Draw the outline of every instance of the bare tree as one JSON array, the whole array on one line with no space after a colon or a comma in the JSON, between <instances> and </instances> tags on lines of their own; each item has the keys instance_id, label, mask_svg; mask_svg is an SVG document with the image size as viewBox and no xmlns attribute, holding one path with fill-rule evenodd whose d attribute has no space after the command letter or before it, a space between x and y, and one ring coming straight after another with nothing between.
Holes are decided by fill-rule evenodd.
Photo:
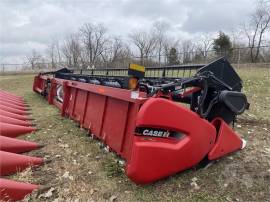
<instances>
[{"instance_id":1,"label":"bare tree","mask_svg":"<svg viewBox=\"0 0 270 202\"><path fill-rule=\"evenodd\" d=\"M166 61L164 62L167 63L169 62L170 53L171 49L179 46L179 40L177 39L172 38L168 37L167 36L164 40L163 44L163 48L165 56Z\"/></svg>"},{"instance_id":2,"label":"bare tree","mask_svg":"<svg viewBox=\"0 0 270 202\"><path fill-rule=\"evenodd\" d=\"M56 62L57 64L56 60L57 62L56 55L57 57L56 49L56 45L54 40L52 40L51 43L48 44L48 54L51 62L51 66L52 68L56 68Z\"/></svg>"},{"instance_id":3,"label":"bare tree","mask_svg":"<svg viewBox=\"0 0 270 202\"><path fill-rule=\"evenodd\" d=\"M51 64L51 68L58 68L56 67L61 66L62 59L62 55L59 41L58 37L54 36L55 37L52 37L48 45L47 52L49 60Z\"/></svg>"},{"instance_id":4,"label":"bare tree","mask_svg":"<svg viewBox=\"0 0 270 202\"><path fill-rule=\"evenodd\" d=\"M139 49L141 63L144 64L144 59L148 59L149 55L152 54L155 48L156 44L156 39L153 33L151 32L147 32L139 30L135 31L133 31L129 36L134 45Z\"/></svg>"},{"instance_id":5,"label":"bare tree","mask_svg":"<svg viewBox=\"0 0 270 202\"><path fill-rule=\"evenodd\" d=\"M199 42L197 45L197 48L201 55L203 56L204 60L205 62L209 51L211 48L213 44L213 37L212 35L208 33L205 33L201 35Z\"/></svg>"},{"instance_id":6,"label":"bare tree","mask_svg":"<svg viewBox=\"0 0 270 202\"><path fill-rule=\"evenodd\" d=\"M62 51L67 60L68 65L72 67L72 66L76 68L77 67L79 67L79 62L81 58L81 49L79 41L79 39L78 35L74 34L72 35L70 35L65 41L63 46Z\"/></svg>"},{"instance_id":7,"label":"bare tree","mask_svg":"<svg viewBox=\"0 0 270 202\"><path fill-rule=\"evenodd\" d=\"M80 32L82 37L82 41L84 46L84 50L86 51L87 59L87 61L91 67L95 65L95 63L105 50L106 44L108 40L106 36L106 32L107 30L102 24L94 25L96 24L86 23L80 28Z\"/></svg>"},{"instance_id":8,"label":"bare tree","mask_svg":"<svg viewBox=\"0 0 270 202\"><path fill-rule=\"evenodd\" d=\"M126 45L120 37L114 37L108 41L108 44L104 51L102 55L103 60L107 63L105 64L113 65L117 65L119 66L121 62L124 63L128 59L130 59L131 54L128 45Z\"/></svg>"},{"instance_id":9,"label":"bare tree","mask_svg":"<svg viewBox=\"0 0 270 202\"><path fill-rule=\"evenodd\" d=\"M113 62L121 58L129 57L130 55L130 51L128 45L124 43L121 39L122 38L116 37L113 39L112 48L112 60Z\"/></svg>"},{"instance_id":10,"label":"bare tree","mask_svg":"<svg viewBox=\"0 0 270 202\"><path fill-rule=\"evenodd\" d=\"M161 64L161 56L163 52L164 44L164 43L166 39L166 30L167 30L169 25L164 22L158 21L154 23L153 26L156 39L156 46L158 57L159 67Z\"/></svg>"},{"instance_id":11,"label":"bare tree","mask_svg":"<svg viewBox=\"0 0 270 202\"><path fill-rule=\"evenodd\" d=\"M31 69L33 70L36 69L38 62L39 64L42 58L40 54L34 49L33 49L30 56L26 56L27 58L28 63L32 64L31 65Z\"/></svg>"},{"instance_id":12,"label":"bare tree","mask_svg":"<svg viewBox=\"0 0 270 202\"><path fill-rule=\"evenodd\" d=\"M61 51L59 41L60 40L56 39L54 40L55 44L56 54L58 59L57 63L60 64L61 64L62 60Z\"/></svg>"},{"instance_id":13,"label":"bare tree","mask_svg":"<svg viewBox=\"0 0 270 202\"><path fill-rule=\"evenodd\" d=\"M181 42L180 46L179 50L180 49L179 53L182 58L182 62L185 63L190 63L192 60L195 47L196 47L194 43L190 40L185 40Z\"/></svg>"},{"instance_id":14,"label":"bare tree","mask_svg":"<svg viewBox=\"0 0 270 202\"><path fill-rule=\"evenodd\" d=\"M269 30L270 26L269 27L270 21L270 4L268 1L264 0L258 0L256 9L254 13L251 16L249 24L244 24L244 31L248 39L248 43L251 50L250 51L251 61L253 62L257 62L259 56L260 50L264 36Z\"/></svg>"},{"instance_id":15,"label":"bare tree","mask_svg":"<svg viewBox=\"0 0 270 202\"><path fill-rule=\"evenodd\" d=\"M239 48L240 43L241 45L245 44L245 40L242 39L245 38L245 35L243 35L243 29L242 31L241 27L235 27L233 28L232 28L229 34L227 35L229 35L231 39L233 49L234 47Z\"/></svg>"}]
</instances>

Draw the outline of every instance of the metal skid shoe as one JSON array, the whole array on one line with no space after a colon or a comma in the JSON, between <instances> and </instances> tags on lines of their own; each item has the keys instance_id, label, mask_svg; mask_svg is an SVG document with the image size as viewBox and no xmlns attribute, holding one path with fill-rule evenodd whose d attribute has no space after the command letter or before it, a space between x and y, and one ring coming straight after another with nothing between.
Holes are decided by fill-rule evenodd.
<instances>
[{"instance_id":1,"label":"metal skid shoe","mask_svg":"<svg viewBox=\"0 0 270 202\"><path fill-rule=\"evenodd\" d=\"M127 166L127 175L135 182L139 184L144 184L152 182L195 166L205 159L214 160L242 148L243 142L239 136L220 118L215 119L211 123L202 118L197 114L184 107L169 100L158 98L151 98L142 106L137 116L136 129L136 135L133 141L132 151L130 160Z\"/></svg>"}]
</instances>

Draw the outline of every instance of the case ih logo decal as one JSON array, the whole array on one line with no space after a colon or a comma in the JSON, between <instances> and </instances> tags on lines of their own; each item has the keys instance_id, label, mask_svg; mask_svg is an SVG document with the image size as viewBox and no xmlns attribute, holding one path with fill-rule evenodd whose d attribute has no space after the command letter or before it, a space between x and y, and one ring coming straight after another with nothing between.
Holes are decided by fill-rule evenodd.
<instances>
[{"instance_id":1,"label":"case ih logo decal","mask_svg":"<svg viewBox=\"0 0 270 202\"><path fill-rule=\"evenodd\" d=\"M161 138L172 138L180 140L181 139L185 137L185 134L181 132L174 131L170 131L165 129L151 128L141 127L139 127L135 129L135 135L142 136L160 137Z\"/></svg>"},{"instance_id":2,"label":"case ih logo decal","mask_svg":"<svg viewBox=\"0 0 270 202\"><path fill-rule=\"evenodd\" d=\"M170 136L170 132L167 130L161 129L145 128L136 128L136 130L135 130L137 135L147 136L158 137L162 137L166 138Z\"/></svg>"},{"instance_id":3,"label":"case ih logo decal","mask_svg":"<svg viewBox=\"0 0 270 202\"><path fill-rule=\"evenodd\" d=\"M169 131L152 130L145 129L143 132L143 135L149 136L162 137L169 137L170 133Z\"/></svg>"}]
</instances>

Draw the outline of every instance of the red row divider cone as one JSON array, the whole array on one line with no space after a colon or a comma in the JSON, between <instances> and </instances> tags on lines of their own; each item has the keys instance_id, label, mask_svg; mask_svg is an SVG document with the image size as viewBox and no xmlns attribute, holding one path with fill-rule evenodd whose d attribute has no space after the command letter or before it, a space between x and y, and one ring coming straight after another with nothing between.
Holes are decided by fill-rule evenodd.
<instances>
[{"instance_id":1,"label":"red row divider cone","mask_svg":"<svg viewBox=\"0 0 270 202\"><path fill-rule=\"evenodd\" d=\"M20 140L15 138L11 138L3 136L0 136L0 150L3 151L15 153L22 153L34 150L43 147L43 145L40 145L34 142L27 141L23 140Z\"/></svg>"},{"instance_id":2,"label":"red row divider cone","mask_svg":"<svg viewBox=\"0 0 270 202\"><path fill-rule=\"evenodd\" d=\"M38 185L20 182L17 182L12 180L4 179L0 178L0 200L3 201L16 201L24 199L26 195L30 194L33 190L37 190L39 187Z\"/></svg>"},{"instance_id":3,"label":"red row divider cone","mask_svg":"<svg viewBox=\"0 0 270 202\"><path fill-rule=\"evenodd\" d=\"M30 114L28 111L30 110L29 105L25 102L23 98L2 90L0 90L0 176L10 175L15 173L21 171L30 166L35 166L43 164L44 160L42 158L26 156L17 153L21 153L26 152L42 147L38 143L23 140L15 139L17 136L32 132L38 129L31 127L34 125L29 122L29 120L34 120L26 116ZM13 181L12 180L0 179L0 201L15 201L23 199L26 195L31 193L34 189L38 189L39 186L31 184Z\"/></svg>"},{"instance_id":4,"label":"red row divider cone","mask_svg":"<svg viewBox=\"0 0 270 202\"><path fill-rule=\"evenodd\" d=\"M17 101L4 97L6 98L4 98L0 96L0 104L2 102L6 102L20 106L26 107L30 107L29 106L27 103L19 101Z\"/></svg>"},{"instance_id":5,"label":"red row divider cone","mask_svg":"<svg viewBox=\"0 0 270 202\"><path fill-rule=\"evenodd\" d=\"M42 158L26 156L26 155L17 154L3 151L0 151L0 176L4 176L16 173L25 169L30 166L40 165L44 163L43 159Z\"/></svg>"},{"instance_id":6,"label":"red row divider cone","mask_svg":"<svg viewBox=\"0 0 270 202\"><path fill-rule=\"evenodd\" d=\"M0 114L3 116L5 116L21 120L33 120L33 118L27 117L29 116L21 115L17 114L3 110L0 109Z\"/></svg>"},{"instance_id":7,"label":"red row divider cone","mask_svg":"<svg viewBox=\"0 0 270 202\"><path fill-rule=\"evenodd\" d=\"M0 90L0 95L11 98L15 100L24 101L23 97L12 94L6 91L4 91Z\"/></svg>"},{"instance_id":8,"label":"red row divider cone","mask_svg":"<svg viewBox=\"0 0 270 202\"><path fill-rule=\"evenodd\" d=\"M25 120L22 120L6 116L4 116L0 114L0 124L2 123L6 123L15 125L24 126L33 126L35 125L30 122Z\"/></svg>"},{"instance_id":9,"label":"red row divider cone","mask_svg":"<svg viewBox=\"0 0 270 202\"><path fill-rule=\"evenodd\" d=\"M1 123L0 131L0 135L14 138L15 137L25 134L30 133L37 130L37 129L33 127L29 127L17 125L5 123Z\"/></svg>"},{"instance_id":10,"label":"red row divider cone","mask_svg":"<svg viewBox=\"0 0 270 202\"><path fill-rule=\"evenodd\" d=\"M0 100L8 100L18 103L23 104L27 104L27 102L26 101L22 99L18 99L1 93L0 94L1 99Z\"/></svg>"},{"instance_id":11,"label":"red row divider cone","mask_svg":"<svg viewBox=\"0 0 270 202\"><path fill-rule=\"evenodd\" d=\"M19 96L10 92L2 90L0 90L0 94L1 93L14 97L19 99L23 99L23 97L21 96Z\"/></svg>"},{"instance_id":12,"label":"red row divider cone","mask_svg":"<svg viewBox=\"0 0 270 202\"><path fill-rule=\"evenodd\" d=\"M16 102L16 103L27 104L27 102L26 101L22 99L18 99L10 96L2 93L0 91L0 98L1 96L0 100L10 100Z\"/></svg>"},{"instance_id":13,"label":"red row divider cone","mask_svg":"<svg viewBox=\"0 0 270 202\"><path fill-rule=\"evenodd\" d=\"M8 101L0 100L0 105L1 105L13 108L20 110L27 111L31 110L29 107L25 106L23 106L9 102Z\"/></svg>"},{"instance_id":14,"label":"red row divider cone","mask_svg":"<svg viewBox=\"0 0 270 202\"><path fill-rule=\"evenodd\" d=\"M17 114L22 115L30 115L30 113L26 111L17 109L11 107L5 106L0 104L0 109L6 111Z\"/></svg>"}]
</instances>

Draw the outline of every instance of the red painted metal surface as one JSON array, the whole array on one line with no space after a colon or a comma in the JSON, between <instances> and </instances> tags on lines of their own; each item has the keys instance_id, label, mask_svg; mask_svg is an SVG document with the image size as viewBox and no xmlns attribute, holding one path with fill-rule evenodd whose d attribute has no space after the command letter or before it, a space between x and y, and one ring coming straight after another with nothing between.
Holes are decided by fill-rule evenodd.
<instances>
[{"instance_id":1,"label":"red painted metal surface","mask_svg":"<svg viewBox=\"0 0 270 202\"><path fill-rule=\"evenodd\" d=\"M145 93L122 89L68 80L58 79L40 75L35 78L33 86L35 92L42 93L47 92L46 99L61 110L61 115L71 118L79 122L82 127L87 129L119 155L126 160L126 173L134 182L143 184L152 182L176 173L194 166L207 157L209 152L214 150L215 144L221 141L217 137L215 126L188 109L172 101L162 98L147 98ZM142 127L147 127L174 131L180 134L180 138L164 138L143 136L136 134L135 129ZM63 90L63 96L60 101L56 91L61 86ZM47 79L50 79L51 83L50 87L46 87Z\"/></svg>"},{"instance_id":2,"label":"red painted metal surface","mask_svg":"<svg viewBox=\"0 0 270 202\"><path fill-rule=\"evenodd\" d=\"M5 96L0 95L0 101L7 102L17 105L22 106L26 106L27 105L26 102L15 100L11 98L9 98Z\"/></svg>"},{"instance_id":3,"label":"red painted metal surface","mask_svg":"<svg viewBox=\"0 0 270 202\"><path fill-rule=\"evenodd\" d=\"M43 164L43 159L41 158L27 156L19 154L12 153L3 151L0 151L0 175L3 176L9 175L23 170L30 166L39 165Z\"/></svg>"},{"instance_id":4,"label":"red painted metal surface","mask_svg":"<svg viewBox=\"0 0 270 202\"><path fill-rule=\"evenodd\" d=\"M9 101L4 101L0 100L0 105L1 105L17 109L19 110L28 111L30 110L30 108L25 106L22 106L8 102Z\"/></svg>"},{"instance_id":5,"label":"red painted metal surface","mask_svg":"<svg viewBox=\"0 0 270 202\"><path fill-rule=\"evenodd\" d=\"M1 110L0 108L0 114L3 116L9 117L20 120L33 120L33 119L27 116L17 114L5 111L6 110Z\"/></svg>"},{"instance_id":6,"label":"red painted metal surface","mask_svg":"<svg viewBox=\"0 0 270 202\"><path fill-rule=\"evenodd\" d=\"M0 92L0 95L1 99L0 100L3 100L6 101L4 100L14 102L20 104L26 104L26 102L24 100L18 99L8 96L4 94L1 94Z\"/></svg>"},{"instance_id":7,"label":"red painted metal surface","mask_svg":"<svg viewBox=\"0 0 270 202\"><path fill-rule=\"evenodd\" d=\"M47 77L46 77L39 75L40 76L35 76L34 79L33 87L33 91L40 93L44 92L46 87L46 83Z\"/></svg>"},{"instance_id":8,"label":"red painted metal surface","mask_svg":"<svg viewBox=\"0 0 270 202\"><path fill-rule=\"evenodd\" d=\"M140 105L146 100L144 99L135 99L131 98L131 91L122 89L117 89L109 87L99 86L77 82L67 82L65 88L67 93L64 94L63 113L73 119L78 121L83 127L87 129L102 141L108 145L113 150L124 158L129 160L130 153L130 149L127 149L128 145L131 145L131 141L133 133L132 132L135 126L136 115L139 110ZM142 92L141 96L145 95Z\"/></svg>"},{"instance_id":9,"label":"red painted metal surface","mask_svg":"<svg viewBox=\"0 0 270 202\"><path fill-rule=\"evenodd\" d=\"M208 159L211 160L217 159L223 156L236 151L242 148L243 144L243 142L241 138L220 118L217 118L213 120L212 123L217 129L218 133L217 135L217 139L213 148L209 153L208 155Z\"/></svg>"},{"instance_id":10,"label":"red painted metal surface","mask_svg":"<svg viewBox=\"0 0 270 202\"><path fill-rule=\"evenodd\" d=\"M18 103L25 103L25 101L21 99L16 99L18 98L11 97L7 95L0 93L0 101L10 100Z\"/></svg>"},{"instance_id":11,"label":"red painted metal surface","mask_svg":"<svg viewBox=\"0 0 270 202\"><path fill-rule=\"evenodd\" d=\"M133 133L135 126L136 115L138 112L140 107L146 99L140 98L137 99L131 98L132 91L127 90L89 84L73 81L67 81L60 79L51 79L51 87L47 97L49 103L54 105L61 109L61 113L63 116L67 116L79 122L81 126L87 129L102 141L111 147L110 148L127 160L129 158L131 149L130 149ZM45 76L35 77L35 80L33 86L34 91L37 92L46 91L43 87L47 79ZM56 89L60 84L63 88L64 92L63 102L59 102L56 98ZM139 93L142 98L145 94L143 93Z\"/></svg>"},{"instance_id":12,"label":"red painted metal surface","mask_svg":"<svg viewBox=\"0 0 270 202\"><path fill-rule=\"evenodd\" d=\"M33 124L28 121L21 120L14 118L9 117L7 116L1 115L1 112L0 115L0 124L2 123L6 123L15 125L28 126L33 126Z\"/></svg>"},{"instance_id":13,"label":"red painted metal surface","mask_svg":"<svg viewBox=\"0 0 270 202\"><path fill-rule=\"evenodd\" d=\"M24 103L20 102L13 101L8 99L0 98L0 103L4 103L2 104L8 103L18 106L24 107L28 107L28 105Z\"/></svg>"},{"instance_id":14,"label":"red painted metal surface","mask_svg":"<svg viewBox=\"0 0 270 202\"><path fill-rule=\"evenodd\" d=\"M0 92L0 96L6 98L12 99L20 102L24 102L24 99L22 97L14 96L4 92Z\"/></svg>"},{"instance_id":15,"label":"red painted metal surface","mask_svg":"<svg viewBox=\"0 0 270 202\"><path fill-rule=\"evenodd\" d=\"M0 201L7 201L11 202L12 201L16 201L24 199L26 195L30 194L32 191L38 189L39 186L37 185L26 183L13 181L13 180L4 179L0 178Z\"/></svg>"},{"instance_id":16,"label":"red painted metal surface","mask_svg":"<svg viewBox=\"0 0 270 202\"><path fill-rule=\"evenodd\" d=\"M15 153L22 153L26 152L40 148L40 145L36 144L38 143L22 140L20 140L15 138L11 138L3 136L0 136L0 150L3 151Z\"/></svg>"},{"instance_id":17,"label":"red painted metal surface","mask_svg":"<svg viewBox=\"0 0 270 202\"><path fill-rule=\"evenodd\" d=\"M7 91L1 90L0 89L0 93L13 97L19 99L23 100L23 97L21 96L16 95Z\"/></svg>"},{"instance_id":18,"label":"red painted metal surface","mask_svg":"<svg viewBox=\"0 0 270 202\"><path fill-rule=\"evenodd\" d=\"M16 125L5 123L1 123L0 130L0 135L10 137L15 137L28 133L30 133L36 130L36 128L23 126Z\"/></svg>"},{"instance_id":19,"label":"red painted metal surface","mask_svg":"<svg viewBox=\"0 0 270 202\"><path fill-rule=\"evenodd\" d=\"M215 140L216 134L215 128L208 122L202 119L195 113L172 101L159 98L151 98L142 106L137 116L136 127L143 127L162 128L171 131L176 131L182 135L178 138L154 138L142 136L135 136L133 143L131 160L127 166L127 175L134 181L141 184L148 183L176 173L189 168L199 163L207 154L213 146Z\"/></svg>"},{"instance_id":20,"label":"red painted metal surface","mask_svg":"<svg viewBox=\"0 0 270 202\"><path fill-rule=\"evenodd\" d=\"M0 109L6 111L17 114L22 115L29 115L30 113L26 111L17 109L3 105L0 104Z\"/></svg>"}]
</instances>

